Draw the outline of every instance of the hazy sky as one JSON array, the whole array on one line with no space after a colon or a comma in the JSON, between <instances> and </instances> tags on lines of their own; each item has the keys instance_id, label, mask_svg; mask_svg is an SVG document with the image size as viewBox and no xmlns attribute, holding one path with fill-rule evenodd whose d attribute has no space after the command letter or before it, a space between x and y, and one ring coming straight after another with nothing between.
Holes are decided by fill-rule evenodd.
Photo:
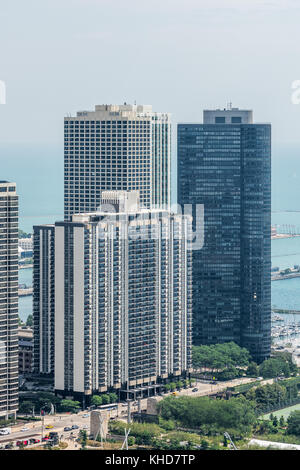
<instances>
[{"instance_id":1,"label":"hazy sky","mask_svg":"<svg viewBox=\"0 0 300 470\"><path fill-rule=\"evenodd\" d=\"M300 79L300 0L62 0L2 0L0 10L0 80L5 81L7 89L7 105L0 105L0 143L29 143L62 145L63 116L81 109L92 109L95 104L133 102L152 104L155 110L172 112L174 122L202 122L202 108L224 107L230 101L236 106L254 109L255 121L273 123L273 142L293 141L300 144L300 105L291 104L292 82Z\"/></svg>"}]
</instances>

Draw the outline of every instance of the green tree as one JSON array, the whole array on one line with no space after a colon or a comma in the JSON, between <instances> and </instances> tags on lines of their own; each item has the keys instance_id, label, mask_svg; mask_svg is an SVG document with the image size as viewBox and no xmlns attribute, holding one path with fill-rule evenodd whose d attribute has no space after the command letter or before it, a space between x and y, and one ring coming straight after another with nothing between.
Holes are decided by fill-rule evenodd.
<instances>
[{"instance_id":1,"label":"green tree","mask_svg":"<svg viewBox=\"0 0 300 470\"><path fill-rule=\"evenodd\" d=\"M250 354L247 349L239 347L236 343L232 342L217 344L208 346L206 345L193 347L193 366L196 368L207 368L213 371L226 369L230 366L237 367L245 367L249 366Z\"/></svg>"},{"instance_id":2,"label":"green tree","mask_svg":"<svg viewBox=\"0 0 300 470\"><path fill-rule=\"evenodd\" d=\"M272 422L274 427L278 427L278 419L276 415L273 417L273 418Z\"/></svg>"},{"instance_id":3,"label":"green tree","mask_svg":"<svg viewBox=\"0 0 300 470\"><path fill-rule=\"evenodd\" d=\"M268 384L267 385L258 387L254 389L249 390L245 395L247 399L256 402L256 408L260 409L264 409L274 405L278 405L286 401L287 395L286 388L278 383Z\"/></svg>"},{"instance_id":4,"label":"green tree","mask_svg":"<svg viewBox=\"0 0 300 470\"><path fill-rule=\"evenodd\" d=\"M283 376L288 377L295 372L295 365L290 357L288 356L277 355L277 356L266 360L260 365L259 370L260 374L265 378L271 378L278 377L281 375L285 375Z\"/></svg>"},{"instance_id":5,"label":"green tree","mask_svg":"<svg viewBox=\"0 0 300 470\"><path fill-rule=\"evenodd\" d=\"M28 327L32 327L33 325L33 315L28 315L26 322L26 326Z\"/></svg>"},{"instance_id":6,"label":"green tree","mask_svg":"<svg viewBox=\"0 0 300 470\"><path fill-rule=\"evenodd\" d=\"M61 401L60 407L65 411L69 411L74 413L80 409L80 402L71 400L69 399L65 399Z\"/></svg>"},{"instance_id":7,"label":"green tree","mask_svg":"<svg viewBox=\"0 0 300 470\"><path fill-rule=\"evenodd\" d=\"M247 369L247 375L251 376L252 377L257 377L259 374L259 369L258 365L255 362L251 361Z\"/></svg>"},{"instance_id":8,"label":"green tree","mask_svg":"<svg viewBox=\"0 0 300 470\"><path fill-rule=\"evenodd\" d=\"M135 437L133 436L128 436L128 444L129 446L133 446L135 443Z\"/></svg>"},{"instance_id":9,"label":"green tree","mask_svg":"<svg viewBox=\"0 0 300 470\"><path fill-rule=\"evenodd\" d=\"M175 429L176 427L175 422L171 420L165 420L161 417L159 417L159 426L165 430L167 431L171 431Z\"/></svg>"},{"instance_id":10,"label":"green tree","mask_svg":"<svg viewBox=\"0 0 300 470\"><path fill-rule=\"evenodd\" d=\"M182 382L184 382L184 388L188 388L189 384L189 383L188 379L186 379Z\"/></svg>"},{"instance_id":11,"label":"green tree","mask_svg":"<svg viewBox=\"0 0 300 470\"><path fill-rule=\"evenodd\" d=\"M184 385L182 381L179 380L176 384L177 389L181 389L183 386Z\"/></svg>"},{"instance_id":12,"label":"green tree","mask_svg":"<svg viewBox=\"0 0 300 470\"><path fill-rule=\"evenodd\" d=\"M243 432L247 431L256 420L253 405L250 401L242 397L238 398L234 398L227 400L214 400L207 397L178 397L168 396L158 404L160 414L164 419L177 421L183 426L195 428L202 428L203 425L208 426L208 429L237 429Z\"/></svg>"},{"instance_id":13,"label":"green tree","mask_svg":"<svg viewBox=\"0 0 300 470\"><path fill-rule=\"evenodd\" d=\"M108 394L103 394L101 395L102 401L102 403L103 405L111 403L110 402L110 398Z\"/></svg>"},{"instance_id":14,"label":"green tree","mask_svg":"<svg viewBox=\"0 0 300 470\"><path fill-rule=\"evenodd\" d=\"M102 397L98 395L93 395L91 400L91 404L94 406L101 406L102 404Z\"/></svg>"},{"instance_id":15,"label":"green tree","mask_svg":"<svg viewBox=\"0 0 300 470\"><path fill-rule=\"evenodd\" d=\"M207 450L209 449L209 445L208 441L207 441L203 439L203 441L202 439L200 446L201 444L201 450Z\"/></svg>"},{"instance_id":16,"label":"green tree","mask_svg":"<svg viewBox=\"0 0 300 470\"><path fill-rule=\"evenodd\" d=\"M300 410L296 410L292 412L291 412L287 420L287 433L289 434L293 434L299 436L300 434Z\"/></svg>"},{"instance_id":17,"label":"green tree","mask_svg":"<svg viewBox=\"0 0 300 470\"><path fill-rule=\"evenodd\" d=\"M170 382L170 390L173 391L176 389L176 383L174 382Z\"/></svg>"},{"instance_id":18,"label":"green tree","mask_svg":"<svg viewBox=\"0 0 300 470\"><path fill-rule=\"evenodd\" d=\"M22 413L27 414L32 413L32 411L35 405L34 406L34 402L30 401L22 401L19 406L19 413Z\"/></svg>"},{"instance_id":19,"label":"green tree","mask_svg":"<svg viewBox=\"0 0 300 470\"><path fill-rule=\"evenodd\" d=\"M86 430L80 430L79 433L79 439L83 450L84 449L86 448L87 440L87 434Z\"/></svg>"},{"instance_id":20,"label":"green tree","mask_svg":"<svg viewBox=\"0 0 300 470\"><path fill-rule=\"evenodd\" d=\"M118 401L118 395L116 393L112 392L110 393L109 394L110 403L114 403Z\"/></svg>"}]
</instances>

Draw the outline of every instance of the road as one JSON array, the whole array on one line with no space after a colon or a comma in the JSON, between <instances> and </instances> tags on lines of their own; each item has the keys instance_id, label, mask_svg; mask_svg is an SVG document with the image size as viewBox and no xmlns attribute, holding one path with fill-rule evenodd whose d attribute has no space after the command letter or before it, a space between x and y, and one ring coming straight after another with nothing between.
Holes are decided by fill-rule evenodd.
<instances>
[{"instance_id":1,"label":"road","mask_svg":"<svg viewBox=\"0 0 300 470\"><path fill-rule=\"evenodd\" d=\"M57 432L62 440L68 439L69 447L75 448L75 443L68 438L77 437L80 429L86 429L88 436L90 433L90 417L83 417L90 414L86 411L82 411L77 414L68 413L55 415L46 415L44 418L44 427L41 421L37 422L22 423L11 427L13 432L10 435L0 436L0 445L4 445L10 442L15 442L18 440L26 440L33 437L41 440L41 438L50 432ZM206 383L199 381L195 382L193 387L176 392L178 396L194 396L192 397L212 395L227 388L255 381L257 379L245 377L215 384ZM117 410L110 411L110 417L127 420L127 404L119 403ZM141 410L147 410L147 398L141 399ZM66 432L64 430L65 427L70 427L75 424L80 427L78 429ZM138 406L131 404L131 412L138 412ZM272 383L273 379L261 381L261 385L268 383ZM169 393L162 396L157 396L158 401L172 393ZM24 427L28 427L28 431L20 431ZM46 429L47 424L53 426L51 429ZM198 391L192 392L192 388L198 388Z\"/></svg>"},{"instance_id":2,"label":"road","mask_svg":"<svg viewBox=\"0 0 300 470\"><path fill-rule=\"evenodd\" d=\"M8 444L8 442L20 440L26 440L33 437L41 440L42 432L44 436L50 432L58 432L59 435L64 441L66 437L71 437L71 432L74 437L78 436L79 430L86 426L87 426L87 434L89 434L90 424L90 418L85 418L82 416L88 413L84 411L77 414L64 414L44 417L44 427L42 426L42 422L37 422L23 423L12 427L12 433L4 436L0 436L0 445ZM64 427L69 427L73 425L78 425L80 429L65 432ZM47 424L53 426L51 429L46 429ZM28 428L28 431L20 431L24 427Z\"/></svg>"}]
</instances>

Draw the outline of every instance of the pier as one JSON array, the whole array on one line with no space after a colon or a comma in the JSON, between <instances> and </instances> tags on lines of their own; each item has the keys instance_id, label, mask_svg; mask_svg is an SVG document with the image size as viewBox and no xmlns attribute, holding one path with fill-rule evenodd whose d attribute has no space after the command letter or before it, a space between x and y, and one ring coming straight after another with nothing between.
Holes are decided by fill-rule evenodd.
<instances>
[{"instance_id":1,"label":"pier","mask_svg":"<svg viewBox=\"0 0 300 470\"><path fill-rule=\"evenodd\" d=\"M285 269L283 270L279 270L279 268L273 268L271 272L271 279L272 281L288 279L299 277L300 277L300 267L297 265L293 266L295 267Z\"/></svg>"},{"instance_id":2,"label":"pier","mask_svg":"<svg viewBox=\"0 0 300 470\"><path fill-rule=\"evenodd\" d=\"M300 314L300 310L296 310L282 309L272 308L272 312L278 314L276 313L281 314Z\"/></svg>"},{"instance_id":3,"label":"pier","mask_svg":"<svg viewBox=\"0 0 300 470\"><path fill-rule=\"evenodd\" d=\"M284 224L278 225L280 224L276 224L272 226L271 231L271 238L275 239L278 238L287 238L300 236L300 227L290 224Z\"/></svg>"},{"instance_id":4,"label":"pier","mask_svg":"<svg viewBox=\"0 0 300 470\"><path fill-rule=\"evenodd\" d=\"M27 288L20 288L18 289L18 293L19 297L25 296L29 296L33 295L33 288L31 287Z\"/></svg>"}]
</instances>

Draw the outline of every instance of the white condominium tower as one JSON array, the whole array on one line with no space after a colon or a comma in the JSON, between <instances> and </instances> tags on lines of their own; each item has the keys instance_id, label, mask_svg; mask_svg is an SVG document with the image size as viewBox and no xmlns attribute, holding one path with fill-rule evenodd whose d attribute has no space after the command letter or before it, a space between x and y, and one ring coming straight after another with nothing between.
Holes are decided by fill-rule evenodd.
<instances>
[{"instance_id":1,"label":"white condominium tower","mask_svg":"<svg viewBox=\"0 0 300 470\"><path fill-rule=\"evenodd\" d=\"M95 392L104 392L110 389L119 390L120 396L125 398L155 394L165 381L188 376L191 366L191 321L192 317L191 278L191 252L188 248L188 240L191 235L192 217L174 214L162 209L143 209L139 207L138 191L107 191L102 194L102 202L99 212L73 215L72 221L56 222L55 228L55 389L58 394L82 398Z\"/></svg>"},{"instance_id":2,"label":"white condominium tower","mask_svg":"<svg viewBox=\"0 0 300 470\"><path fill-rule=\"evenodd\" d=\"M18 408L18 335L17 331L18 327L18 197L16 193L16 184L4 181L0 181L0 417L6 417L15 416Z\"/></svg>"},{"instance_id":3,"label":"white condominium tower","mask_svg":"<svg viewBox=\"0 0 300 470\"><path fill-rule=\"evenodd\" d=\"M76 117L65 117L64 122L64 214L65 220L70 220L73 214L95 211L99 206L101 199L101 190L139 190L141 206L148 208L159 207L168 208L170 204L171 154L171 131L170 114L153 112L151 105L99 105L95 106L95 111L78 111Z\"/></svg>"}]
</instances>

